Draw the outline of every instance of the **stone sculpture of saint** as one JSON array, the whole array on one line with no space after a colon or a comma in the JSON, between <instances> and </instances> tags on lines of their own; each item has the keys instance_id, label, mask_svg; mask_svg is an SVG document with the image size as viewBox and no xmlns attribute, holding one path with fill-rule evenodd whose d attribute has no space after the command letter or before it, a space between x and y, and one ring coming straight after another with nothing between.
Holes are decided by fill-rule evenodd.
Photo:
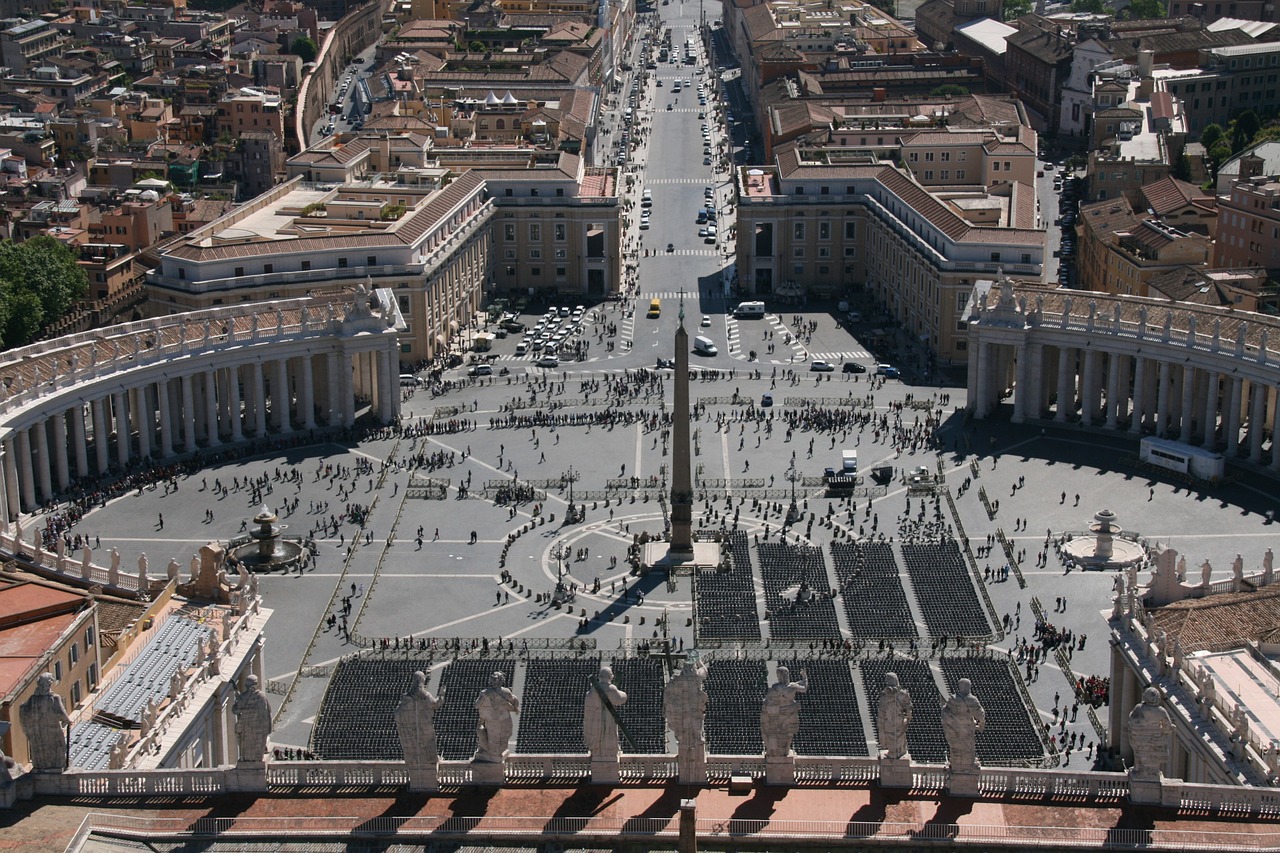
<instances>
[{"instance_id":1,"label":"stone sculpture of saint","mask_svg":"<svg viewBox=\"0 0 1280 853\"><path fill-rule=\"evenodd\" d=\"M877 717L880 757L886 759L900 759L908 756L908 747L907 734L913 711L912 701L909 692L900 686L899 676L895 673L891 672L886 674L881 695L878 700Z\"/></svg>"},{"instance_id":2,"label":"stone sculpture of saint","mask_svg":"<svg viewBox=\"0 0 1280 853\"><path fill-rule=\"evenodd\" d=\"M434 717L435 711L444 700L444 689L438 699L426 689L427 676L421 671L415 671L412 676L408 688L395 708L395 723L405 762L410 766L422 768L435 767L438 755Z\"/></svg>"},{"instance_id":3,"label":"stone sculpture of saint","mask_svg":"<svg viewBox=\"0 0 1280 853\"><path fill-rule=\"evenodd\" d=\"M37 677L36 691L20 706L19 713L23 728L28 738L29 754L33 771L61 773L68 767L68 732L71 722L61 697L52 692L53 675L46 672Z\"/></svg>"},{"instance_id":4,"label":"stone sculpture of saint","mask_svg":"<svg viewBox=\"0 0 1280 853\"><path fill-rule=\"evenodd\" d=\"M620 750L618 722L609 708L617 709L627 702L628 695L613 684L614 674L610 667L602 665L598 674L585 695L583 707L583 735L588 750L594 759L616 760Z\"/></svg>"},{"instance_id":5,"label":"stone sculpture of saint","mask_svg":"<svg viewBox=\"0 0 1280 853\"><path fill-rule=\"evenodd\" d=\"M232 708L236 718L235 730L239 752L239 763L262 763L264 755L267 751L268 737L272 730L272 715L266 695L259 687L259 681L256 675L249 675L245 681L245 689L237 696Z\"/></svg>"},{"instance_id":6,"label":"stone sculpture of saint","mask_svg":"<svg viewBox=\"0 0 1280 853\"><path fill-rule=\"evenodd\" d=\"M777 681L767 690L761 711L760 724L765 755L774 759L793 755L792 742L800 727L800 704L797 697L808 690L807 673L802 668L799 681L791 682L789 668L780 665L777 669Z\"/></svg>"},{"instance_id":7,"label":"stone sculpture of saint","mask_svg":"<svg viewBox=\"0 0 1280 853\"><path fill-rule=\"evenodd\" d=\"M681 751L703 749L705 744L704 725L708 697L702 686L707 674L706 667L700 663L685 665L677 676L669 682L664 693L663 704L664 716L668 725L675 735Z\"/></svg>"},{"instance_id":8,"label":"stone sculpture of saint","mask_svg":"<svg viewBox=\"0 0 1280 853\"><path fill-rule=\"evenodd\" d=\"M1148 687L1143 691L1142 700L1129 714L1129 738L1134 756L1132 775L1139 778L1158 779L1167 762L1173 727L1168 713L1161 705L1160 691L1153 687Z\"/></svg>"},{"instance_id":9,"label":"stone sculpture of saint","mask_svg":"<svg viewBox=\"0 0 1280 853\"><path fill-rule=\"evenodd\" d=\"M949 765L953 771L977 771L978 765L976 753L976 735L985 728L986 712L980 701L972 695L970 679L964 678L958 682L955 694L945 702L941 711L941 719L948 748Z\"/></svg>"},{"instance_id":10,"label":"stone sculpture of saint","mask_svg":"<svg viewBox=\"0 0 1280 853\"><path fill-rule=\"evenodd\" d=\"M519 700L505 684L505 676L500 670L491 674L489 686L482 691L474 703L478 716L476 735L477 746L474 760L478 762L502 763L513 729L511 714L519 712Z\"/></svg>"}]
</instances>

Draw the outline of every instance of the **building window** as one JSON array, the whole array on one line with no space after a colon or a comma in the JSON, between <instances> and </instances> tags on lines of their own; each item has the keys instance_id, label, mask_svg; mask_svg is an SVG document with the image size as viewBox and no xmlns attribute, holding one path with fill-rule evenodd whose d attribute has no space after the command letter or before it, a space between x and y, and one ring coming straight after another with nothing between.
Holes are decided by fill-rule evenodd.
<instances>
[{"instance_id":1,"label":"building window","mask_svg":"<svg viewBox=\"0 0 1280 853\"><path fill-rule=\"evenodd\" d=\"M818 248L818 253L819 257L824 258L830 257L830 247L823 246Z\"/></svg>"},{"instance_id":2,"label":"building window","mask_svg":"<svg viewBox=\"0 0 1280 853\"><path fill-rule=\"evenodd\" d=\"M77 680L71 685L70 696L72 705L75 706L79 704L81 699L81 689L79 680Z\"/></svg>"},{"instance_id":3,"label":"building window","mask_svg":"<svg viewBox=\"0 0 1280 853\"><path fill-rule=\"evenodd\" d=\"M831 236L830 231L830 222L824 221L819 223L819 240L829 240Z\"/></svg>"},{"instance_id":4,"label":"building window","mask_svg":"<svg viewBox=\"0 0 1280 853\"><path fill-rule=\"evenodd\" d=\"M509 223L504 225L504 236L506 241L514 242L516 239L516 225Z\"/></svg>"},{"instance_id":5,"label":"building window","mask_svg":"<svg viewBox=\"0 0 1280 853\"><path fill-rule=\"evenodd\" d=\"M805 226L803 222L794 224L794 235L793 239L798 240L805 240Z\"/></svg>"},{"instance_id":6,"label":"building window","mask_svg":"<svg viewBox=\"0 0 1280 853\"><path fill-rule=\"evenodd\" d=\"M531 260L541 260L542 255L541 250L536 248L534 249L530 249L529 256Z\"/></svg>"},{"instance_id":7,"label":"building window","mask_svg":"<svg viewBox=\"0 0 1280 853\"><path fill-rule=\"evenodd\" d=\"M61 660L54 660L54 671L53 673L55 682L61 682L62 678L62 667Z\"/></svg>"},{"instance_id":8,"label":"building window","mask_svg":"<svg viewBox=\"0 0 1280 853\"><path fill-rule=\"evenodd\" d=\"M301 269L305 271L311 269L311 260L301 260Z\"/></svg>"},{"instance_id":9,"label":"building window","mask_svg":"<svg viewBox=\"0 0 1280 853\"><path fill-rule=\"evenodd\" d=\"M234 267L234 273L235 277L242 277L245 275L244 271L244 267Z\"/></svg>"},{"instance_id":10,"label":"building window","mask_svg":"<svg viewBox=\"0 0 1280 853\"><path fill-rule=\"evenodd\" d=\"M338 268L347 268L348 264L348 259L345 257L340 257L338 260Z\"/></svg>"},{"instance_id":11,"label":"building window","mask_svg":"<svg viewBox=\"0 0 1280 853\"><path fill-rule=\"evenodd\" d=\"M509 187L505 189L505 197L514 197L514 192L513 188Z\"/></svg>"},{"instance_id":12,"label":"building window","mask_svg":"<svg viewBox=\"0 0 1280 853\"><path fill-rule=\"evenodd\" d=\"M515 260L517 253L515 249L506 249L504 252L504 259L509 260Z\"/></svg>"},{"instance_id":13,"label":"building window","mask_svg":"<svg viewBox=\"0 0 1280 853\"><path fill-rule=\"evenodd\" d=\"M541 269L540 266L530 267L530 274L535 277L540 277L541 273Z\"/></svg>"},{"instance_id":14,"label":"building window","mask_svg":"<svg viewBox=\"0 0 1280 853\"><path fill-rule=\"evenodd\" d=\"M557 277L561 278L565 278L567 274L567 267L556 267L556 273Z\"/></svg>"},{"instance_id":15,"label":"building window","mask_svg":"<svg viewBox=\"0 0 1280 853\"><path fill-rule=\"evenodd\" d=\"M94 627L91 625L86 628L84 636L84 644L87 652L92 649L94 642Z\"/></svg>"},{"instance_id":16,"label":"building window","mask_svg":"<svg viewBox=\"0 0 1280 853\"><path fill-rule=\"evenodd\" d=\"M795 276L803 276L805 273L805 264L795 264L793 268Z\"/></svg>"},{"instance_id":17,"label":"building window","mask_svg":"<svg viewBox=\"0 0 1280 853\"><path fill-rule=\"evenodd\" d=\"M804 186L796 186L795 189L795 195L804 195Z\"/></svg>"},{"instance_id":18,"label":"building window","mask_svg":"<svg viewBox=\"0 0 1280 853\"><path fill-rule=\"evenodd\" d=\"M529 224L529 239L532 241L540 241L541 238L540 233L540 225L536 223Z\"/></svg>"},{"instance_id":19,"label":"building window","mask_svg":"<svg viewBox=\"0 0 1280 853\"><path fill-rule=\"evenodd\" d=\"M536 187L530 189L530 197L539 197L539 191Z\"/></svg>"},{"instance_id":20,"label":"building window","mask_svg":"<svg viewBox=\"0 0 1280 853\"><path fill-rule=\"evenodd\" d=\"M563 197L564 195L564 188L561 187L556 189L556 196L559 197Z\"/></svg>"},{"instance_id":21,"label":"building window","mask_svg":"<svg viewBox=\"0 0 1280 853\"><path fill-rule=\"evenodd\" d=\"M273 273L274 269L273 264L269 263L264 264L263 270L264 274L269 274Z\"/></svg>"},{"instance_id":22,"label":"building window","mask_svg":"<svg viewBox=\"0 0 1280 853\"><path fill-rule=\"evenodd\" d=\"M563 248L556 248L555 251L555 260L563 260L567 258L567 250Z\"/></svg>"},{"instance_id":23,"label":"building window","mask_svg":"<svg viewBox=\"0 0 1280 853\"><path fill-rule=\"evenodd\" d=\"M990 258L991 262L996 263L1000 262L1001 258L1001 252L990 252Z\"/></svg>"},{"instance_id":24,"label":"building window","mask_svg":"<svg viewBox=\"0 0 1280 853\"><path fill-rule=\"evenodd\" d=\"M966 173L964 169L960 169L956 170L956 179L961 181L965 179Z\"/></svg>"},{"instance_id":25,"label":"building window","mask_svg":"<svg viewBox=\"0 0 1280 853\"><path fill-rule=\"evenodd\" d=\"M566 240L567 234L567 229L565 224L561 223L554 224L554 239L557 241L562 241Z\"/></svg>"},{"instance_id":26,"label":"building window","mask_svg":"<svg viewBox=\"0 0 1280 853\"><path fill-rule=\"evenodd\" d=\"M844 235L845 239L850 240L856 239L857 223L852 221L846 221L844 227Z\"/></svg>"},{"instance_id":27,"label":"building window","mask_svg":"<svg viewBox=\"0 0 1280 853\"><path fill-rule=\"evenodd\" d=\"M71 643L69 647L69 666L73 667L78 662L79 654L79 648L77 643Z\"/></svg>"},{"instance_id":28,"label":"building window","mask_svg":"<svg viewBox=\"0 0 1280 853\"><path fill-rule=\"evenodd\" d=\"M86 672L86 682L88 689L92 690L96 687L98 679L97 670L97 664L91 662L88 666Z\"/></svg>"},{"instance_id":29,"label":"building window","mask_svg":"<svg viewBox=\"0 0 1280 853\"><path fill-rule=\"evenodd\" d=\"M1030 253L1023 253L1021 257L1021 264L1032 264L1032 257Z\"/></svg>"}]
</instances>

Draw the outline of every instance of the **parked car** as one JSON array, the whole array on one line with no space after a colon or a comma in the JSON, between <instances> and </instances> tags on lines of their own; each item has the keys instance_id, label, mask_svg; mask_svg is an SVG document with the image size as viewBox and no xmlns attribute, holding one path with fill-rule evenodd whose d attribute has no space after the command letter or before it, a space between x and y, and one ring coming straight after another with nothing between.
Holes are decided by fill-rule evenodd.
<instances>
[{"instance_id":1,"label":"parked car","mask_svg":"<svg viewBox=\"0 0 1280 853\"><path fill-rule=\"evenodd\" d=\"M810 372L833 372L835 368L830 363L823 361L815 361L810 364Z\"/></svg>"},{"instance_id":2,"label":"parked car","mask_svg":"<svg viewBox=\"0 0 1280 853\"><path fill-rule=\"evenodd\" d=\"M546 355L538 359L535 366L546 368L554 368L559 366L560 362L558 357L554 355Z\"/></svg>"},{"instance_id":3,"label":"parked car","mask_svg":"<svg viewBox=\"0 0 1280 853\"><path fill-rule=\"evenodd\" d=\"M860 374L866 373L866 367L856 362L845 362L843 365L843 373Z\"/></svg>"}]
</instances>

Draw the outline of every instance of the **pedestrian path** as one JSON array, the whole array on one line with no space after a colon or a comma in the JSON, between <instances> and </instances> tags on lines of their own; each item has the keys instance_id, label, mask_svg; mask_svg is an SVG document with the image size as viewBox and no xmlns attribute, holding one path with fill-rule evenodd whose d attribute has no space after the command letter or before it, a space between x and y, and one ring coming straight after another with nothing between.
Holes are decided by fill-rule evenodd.
<instances>
[{"instance_id":1,"label":"pedestrian path","mask_svg":"<svg viewBox=\"0 0 1280 853\"><path fill-rule=\"evenodd\" d=\"M705 292L700 290L668 291L645 293L641 294L641 299L649 299L678 300L682 295L687 301L696 298L702 301L724 301L723 293L717 292L711 292L711 288Z\"/></svg>"},{"instance_id":2,"label":"pedestrian path","mask_svg":"<svg viewBox=\"0 0 1280 853\"><path fill-rule=\"evenodd\" d=\"M810 358L816 360L833 362L868 358L872 355L864 350L854 350L852 351L826 352L809 353Z\"/></svg>"},{"instance_id":3,"label":"pedestrian path","mask_svg":"<svg viewBox=\"0 0 1280 853\"><path fill-rule=\"evenodd\" d=\"M678 248L672 251L658 250L657 257L668 256L716 256L718 253L715 248L699 249L680 249Z\"/></svg>"}]
</instances>

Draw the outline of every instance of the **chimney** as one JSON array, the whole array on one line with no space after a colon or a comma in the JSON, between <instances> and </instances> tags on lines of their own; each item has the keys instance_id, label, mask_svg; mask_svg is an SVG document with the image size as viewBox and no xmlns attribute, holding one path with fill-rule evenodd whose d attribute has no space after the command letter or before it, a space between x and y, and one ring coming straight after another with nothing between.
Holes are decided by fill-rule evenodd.
<instances>
[{"instance_id":1,"label":"chimney","mask_svg":"<svg viewBox=\"0 0 1280 853\"><path fill-rule=\"evenodd\" d=\"M1152 78L1154 62L1154 51L1150 49L1143 49L1138 51L1138 70L1140 78Z\"/></svg>"},{"instance_id":2,"label":"chimney","mask_svg":"<svg viewBox=\"0 0 1280 853\"><path fill-rule=\"evenodd\" d=\"M1239 165L1239 180L1247 180L1262 174L1263 167L1264 163L1263 159L1254 153L1250 153L1241 157Z\"/></svg>"},{"instance_id":3,"label":"chimney","mask_svg":"<svg viewBox=\"0 0 1280 853\"><path fill-rule=\"evenodd\" d=\"M882 87L877 87L873 89L872 96L872 101L878 103L885 102L887 98L887 90Z\"/></svg>"}]
</instances>

